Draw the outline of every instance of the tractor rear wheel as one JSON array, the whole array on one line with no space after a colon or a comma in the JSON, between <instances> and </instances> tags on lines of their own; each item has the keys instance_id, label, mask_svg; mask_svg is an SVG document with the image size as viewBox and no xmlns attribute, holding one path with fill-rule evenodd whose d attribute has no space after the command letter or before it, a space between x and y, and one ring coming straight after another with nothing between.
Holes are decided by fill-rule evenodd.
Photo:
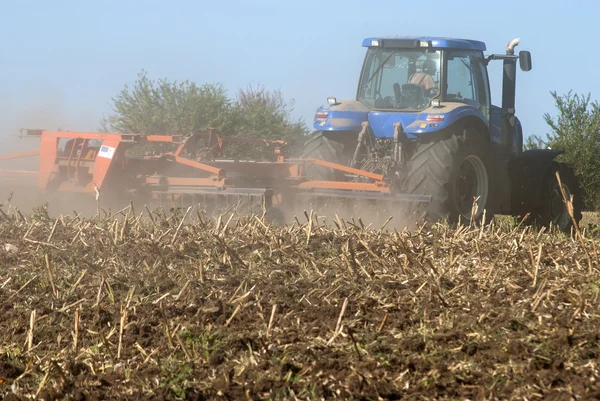
<instances>
[{"instance_id":1,"label":"tractor rear wheel","mask_svg":"<svg viewBox=\"0 0 600 401\"><path fill-rule=\"evenodd\" d=\"M343 144L329 139L325 137L322 131L317 131L310 139L305 142L303 151L300 158L312 158L334 163L342 163L342 158ZM340 173L330 168L314 164L307 164L305 168L305 176L313 180L322 180L329 181L342 179Z\"/></svg>"},{"instance_id":2,"label":"tractor rear wheel","mask_svg":"<svg viewBox=\"0 0 600 401\"><path fill-rule=\"evenodd\" d=\"M573 220L565 202L563 198L563 192L567 200L573 198L572 205L572 211L573 217L578 224L582 217L582 195L578 180L572 168L564 163L555 163L548 170L543 182L537 206L533 212L531 217L536 225L547 227L553 226L565 232L569 232L573 226ZM559 173L563 191L561 191L556 175L557 171Z\"/></svg>"},{"instance_id":3,"label":"tractor rear wheel","mask_svg":"<svg viewBox=\"0 0 600 401\"><path fill-rule=\"evenodd\" d=\"M470 224L471 221L482 221L485 212L485 224L493 219L493 212L490 208L492 201L491 191L490 146L482 137L469 129L463 129L458 133L438 141L419 144L411 160L409 172L407 179L409 193L415 194L432 195L432 200L425 208L425 218L430 221L445 220L454 223Z\"/></svg>"}]
</instances>

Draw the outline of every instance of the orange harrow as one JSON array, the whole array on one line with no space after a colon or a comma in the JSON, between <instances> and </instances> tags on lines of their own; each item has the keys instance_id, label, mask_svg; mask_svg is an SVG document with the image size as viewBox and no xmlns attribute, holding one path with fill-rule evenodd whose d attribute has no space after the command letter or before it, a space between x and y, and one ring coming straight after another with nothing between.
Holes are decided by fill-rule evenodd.
<instances>
[{"instance_id":1,"label":"orange harrow","mask_svg":"<svg viewBox=\"0 0 600 401\"><path fill-rule=\"evenodd\" d=\"M0 177L28 175L37 175L39 191L48 193L53 191L90 194L90 200L99 194L103 198L122 200L131 199L158 199L163 197L200 203L207 197L260 197L263 208L267 209L282 205L291 206L300 196L426 203L430 201L430 196L401 194L394 191L383 175L317 159L287 158L284 141L221 136L214 130L188 137L164 135L134 135L110 133L64 132L40 130L22 130L22 136L40 138L40 150L0 156L0 161L39 155L39 171L0 170ZM242 161L218 159L227 143L261 144L273 149L274 156L272 161ZM304 175L304 169L310 162L338 171L351 178L345 181L325 181L311 180ZM130 156L127 151L138 145L149 143L178 144L176 151L150 156ZM208 150L209 157L197 157L201 150Z\"/></svg>"}]
</instances>

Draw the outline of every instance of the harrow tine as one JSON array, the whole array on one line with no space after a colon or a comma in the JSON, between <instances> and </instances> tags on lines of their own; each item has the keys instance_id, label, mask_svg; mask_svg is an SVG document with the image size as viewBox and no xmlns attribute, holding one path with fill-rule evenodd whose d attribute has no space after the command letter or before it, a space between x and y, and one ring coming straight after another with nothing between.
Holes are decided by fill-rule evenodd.
<instances>
[{"instance_id":1,"label":"harrow tine","mask_svg":"<svg viewBox=\"0 0 600 401\"><path fill-rule=\"evenodd\" d=\"M379 232L383 231L383 230L387 225L393 218L393 216L390 216L381 227L380 226Z\"/></svg>"}]
</instances>

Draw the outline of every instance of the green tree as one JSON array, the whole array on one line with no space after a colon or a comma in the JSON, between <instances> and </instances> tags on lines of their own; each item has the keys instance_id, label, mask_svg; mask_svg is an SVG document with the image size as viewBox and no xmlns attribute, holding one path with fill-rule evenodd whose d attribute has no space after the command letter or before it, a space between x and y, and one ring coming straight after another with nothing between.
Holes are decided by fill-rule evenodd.
<instances>
[{"instance_id":1,"label":"green tree","mask_svg":"<svg viewBox=\"0 0 600 401\"><path fill-rule=\"evenodd\" d=\"M256 88L249 86L248 88L238 90L237 96L234 107L234 112L237 117L237 122L244 131L244 136L269 139L275 139L292 140L307 133L307 128L300 118L294 120L291 116L293 111L293 101L287 103L280 91L267 91L263 85Z\"/></svg>"},{"instance_id":2,"label":"green tree","mask_svg":"<svg viewBox=\"0 0 600 401\"><path fill-rule=\"evenodd\" d=\"M528 137L525 140L523 147L524 150L538 149L542 149L546 147L547 146L544 140L540 137L536 135L532 135Z\"/></svg>"},{"instance_id":3,"label":"green tree","mask_svg":"<svg viewBox=\"0 0 600 401\"><path fill-rule=\"evenodd\" d=\"M554 149L561 149L566 152L560 158L571 165L579 178L581 187L584 193L584 200L588 208L600 209L600 106L597 101L590 102L590 95L584 96L570 93L560 96L555 92L551 92L557 108L557 115L553 116L547 113L543 116L551 131L547 136L547 145Z\"/></svg>"},{"instance_id":4,"label":"green tree","mask_svg":"<svg viewBox=\"0 0 600 401\"><path fill-rule=\"evenodd\" d=\"M194 132L204 131L210 126L220 129L225 128L228 121L232 104L226 93L225 89L219 84L205 84L200 86L195 83L187 81L179 82L171 82L165 79L153 81L142 71L131 89L126 85L113 100L113 108L114 114L108 117L105 124L113 131L132 134L177 134L188 135Z\"/></svg>"},{"instance_id":5,"label":"green tree","mask_svg":"<svg viewBox=\"0 0 600 401\"><path fill-rule=\"evenodd\" d=\"M288 141L290 149L305 141L309 130L300 118L292 119L293 101L287 103L280 91L267 91L264 86L253 87L249 85L247 88L238 90L236 99L232 108L233 135L256 138ZM235 149L235 154L242 157L263 158L268 155L272 155L272 149L267 149L262 145L247 146L231 146Z\"/></svg>"},{"instance_id":6,"label":"green tree","mask_svg":"<svg viewBox=\"0 0 600 401\"><path fill-rule=\"evenodd\" d=\"M103 127L112 131L134 134L176 134L187 135L206 131L210 127L215 128L223 135L270 139L279 139L293 142L301 140L308 131L304 123L299 119L292 118L293 102L287 102L280 91L268 91L262 86L239 89L236 99L231 100L221 84L205 84L201 85L188 81L179 82L162 79L155 81L149 78L143 70L131 89L126 85L113 100L113 114L103 121ZM248 146L226 146L226 157L243 158L265 158L272 155L272 149L265 149L264 145Z\"/></svg>"}]
</instances>

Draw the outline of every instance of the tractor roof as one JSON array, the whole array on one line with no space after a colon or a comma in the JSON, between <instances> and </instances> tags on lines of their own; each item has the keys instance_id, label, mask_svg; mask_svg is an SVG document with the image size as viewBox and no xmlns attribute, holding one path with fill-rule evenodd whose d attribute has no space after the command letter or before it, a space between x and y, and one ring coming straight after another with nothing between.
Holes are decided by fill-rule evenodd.
<instances>
[{"instance_id":1,"label":"tractor roof","mask_svg":"<svg viewBox=\"0 0 600 401\"><path fill-rule=\"evenodd\" d=\"M394 47L400 42L415 43L415 47L422 47L418 44L422 41L426 41L431 42L430 46L436 48L463 49L485 51L486 47L485 43L473 40L452 38L434 37L408 36L384 36L380 37L373 37L364 39L362 45L365 47L373 46L372 41L379 41L379 46L387 47L384 43L388 43ZM406 46L410 48L414 46Z\"/></svg>"}]
</instances>

